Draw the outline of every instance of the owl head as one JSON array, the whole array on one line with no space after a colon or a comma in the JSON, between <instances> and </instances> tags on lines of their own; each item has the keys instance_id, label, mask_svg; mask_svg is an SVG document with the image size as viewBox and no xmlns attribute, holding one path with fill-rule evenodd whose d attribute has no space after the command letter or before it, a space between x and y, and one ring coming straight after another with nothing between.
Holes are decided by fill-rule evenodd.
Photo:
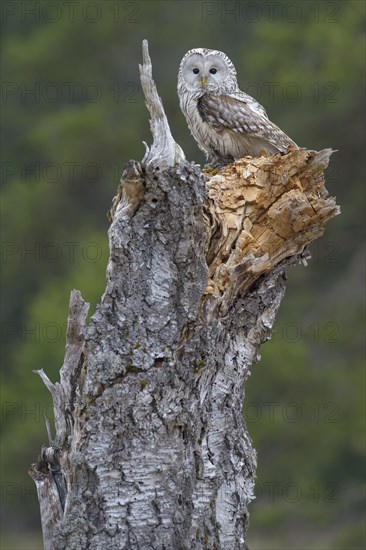
<instances>
[{"instance_id":1,"label":"owl head","mask_svg":"<svg viewBox=\"0 0 366 550\"><path fill-rule=\"evenodd\" d=\"M206 93L216 94L230 93L237 89L237 77L235 67L226 54L220 51L203 48L196 48L187 52L181 61L178 76L178 87L184 86L187 91L203 95Z\"/></svg>"}]
</instances>

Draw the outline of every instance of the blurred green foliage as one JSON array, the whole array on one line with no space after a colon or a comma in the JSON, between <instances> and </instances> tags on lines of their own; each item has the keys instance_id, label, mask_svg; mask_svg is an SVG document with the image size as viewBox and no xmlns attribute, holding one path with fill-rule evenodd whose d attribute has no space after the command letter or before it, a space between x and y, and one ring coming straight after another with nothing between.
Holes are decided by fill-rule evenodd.
<instances>
[{"instance_id":1,"label":"blurred green foliage","mask_svg":"<svg viewBox=\"0 0 366 550\"><path fill-rule=\"evenodd\" d=\"M253 367L245 402L246 419L258 453L257 499L252 506L249 546L254 549L326 549L363 548L365 544L362 516L365 490L362 471L364 457L363 350L364 283L362 246L364 206L364 69L365 7L361 1L166 2L81 1L75 2L2 2L2 281L4 290L2 304L2 518L4 535L2 549L39 548L41 543L30 541L41 533L36 493L26 471L47 439L43 416L53 417L50 397L32 370L43 368L54 382L62 365L69 292L78 287L93 309L103 292L108 258L106 217L124 162L131 158L141 159L144 153L143 140L150 142L148 118L137 76L143 37L149 40L154 75L173 133L189 159L204 163L180 113L175 88L179 61L188 49L201 46L224 50L236 65L241 88L259 99L271 117L299 144L313 149L337 148L327 172L327 187L342 206L342 215L329 223L324 237L312 246L313 260L307 268L300 266L289 270L288 288L271 341L262 347L262 361Z\"/></svg>"}]
</instances>

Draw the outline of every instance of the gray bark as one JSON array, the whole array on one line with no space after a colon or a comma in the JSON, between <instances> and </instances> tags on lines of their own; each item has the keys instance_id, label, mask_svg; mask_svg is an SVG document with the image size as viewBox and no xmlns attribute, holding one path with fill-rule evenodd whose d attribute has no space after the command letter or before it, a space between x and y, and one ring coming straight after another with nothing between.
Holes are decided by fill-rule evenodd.
<instances>
[{"instance_id":1,"label":"gray bark","mask_svg":"<svg viewBox=\"0 0 366 550\"><path fill-rule=\"evenodd\" d=\"M45 548L50 550L191 549L245 550L249 503L254 497L256 457L243 417L244 384L258 356L259 346L268 339L285 289L284 271L287 265L306 257L305 245L321 233L324 221L338 212L333 200L323 193L324 204L310 221L296 228L297 239L284 236L273 254L243 247L243 239L256 227L253 220L245 225L241 221L257 214L262 221L264 214L251 199L243 202L253 208L234 212L239 229L236 235L227 224L227 209L222 208L222 187L215 192L215 179L203 174L199 166L185 161L183 152L173 139L151 75L151 65L145 41L141 75L154 141L141 163L129 161L111 211L110 251L105 292L88 326L85 322L88 306L76 290L71 295L65 360L60 375L60 383L52 384L43 371L38 371L54 398L56 436L29 471L36 483L40 503ZM330 153L303 152L303 157L296 156L286 159L307 170L309 189L318 184ZM272 221L274 202L266 207Z\"/></svg>"}]
</instances>

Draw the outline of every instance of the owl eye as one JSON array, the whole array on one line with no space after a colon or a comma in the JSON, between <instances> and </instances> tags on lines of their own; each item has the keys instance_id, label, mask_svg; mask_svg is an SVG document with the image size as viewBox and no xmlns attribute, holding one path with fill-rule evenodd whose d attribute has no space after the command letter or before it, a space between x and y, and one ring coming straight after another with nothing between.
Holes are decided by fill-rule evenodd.
<instances>
[{"instance_id":1,"label":"owl eye","mask_svg":"<svg viewBox=\"0 0 366 550\"><path fill-rule=\"evenodd\" d=\"M217 69L216 68L212 68L208 71L212 74L216 74L217 73Z\"/></svg>"},{"instance_id":2,"label":"owl eye","mask_svg":"<svg viewBox=\"0 0 366 550\"><path fill-rule=\"evenodd\" d=\"M198 74L199 73L199 69L198 68L194 68L193 71L194 74Z\"/></svg>"}]
</instances>

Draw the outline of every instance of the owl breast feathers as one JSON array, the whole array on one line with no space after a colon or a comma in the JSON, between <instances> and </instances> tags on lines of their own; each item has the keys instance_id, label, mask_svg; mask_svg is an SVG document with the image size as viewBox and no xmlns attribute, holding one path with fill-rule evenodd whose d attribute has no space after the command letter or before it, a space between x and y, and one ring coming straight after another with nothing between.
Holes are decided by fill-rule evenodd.
<instances>
[{"instance_id":1,"label":"owl breast feathers","mask_svg":"<svg viewBox=\"0 0 366 550\"><path fill-rule=\"evenodd\" d=\"M238 88L235 66L223 52L201 48L197 48L186 53L181 62L178 77L178 92L181 110L185 116L192 135L210 160L228 162L248 155L257 157L264 151L270 154L285 152L289 146L297 147L295 143L277 126L269 120L265 109L253 98Z\"/></svg>"}]
</instances>

